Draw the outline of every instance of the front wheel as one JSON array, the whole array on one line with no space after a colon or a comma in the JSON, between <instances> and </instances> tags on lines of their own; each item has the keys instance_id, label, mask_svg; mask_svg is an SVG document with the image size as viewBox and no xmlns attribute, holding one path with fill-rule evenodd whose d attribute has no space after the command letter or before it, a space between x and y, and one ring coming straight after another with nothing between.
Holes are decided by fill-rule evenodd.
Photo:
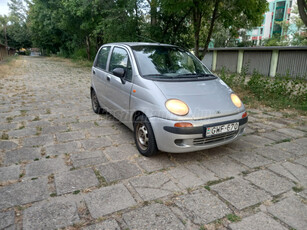
<instances>
[{"instance_id":1,"label":"front wheel","mask_svg":"<svg viewBox=\"0 0 307 230\"><path fill-rule=\"evenodd\" d=\"M150 123L148 119L145 115L140 115L135 119L134 124L134 136L136 145L139 152L143 155L147 157L155 155L158 151L154 134Z\"/></svg>"}]
</instances>

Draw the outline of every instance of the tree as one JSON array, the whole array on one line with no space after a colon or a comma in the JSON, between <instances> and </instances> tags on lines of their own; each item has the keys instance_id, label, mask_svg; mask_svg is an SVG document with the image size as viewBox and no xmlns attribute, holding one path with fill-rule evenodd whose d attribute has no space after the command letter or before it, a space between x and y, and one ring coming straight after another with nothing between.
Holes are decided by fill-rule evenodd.
<instances>
[{"instance_id":1,"label":"tree","mask_svg":"<svg viewBox=\"0 0 307 230\"><path fill-rule=\"evenodd\" d=\"M306 27L307 27L307 5L306 0L298 0L297 2L298 6L299 14Z\"/></svg>"}]
</instances>

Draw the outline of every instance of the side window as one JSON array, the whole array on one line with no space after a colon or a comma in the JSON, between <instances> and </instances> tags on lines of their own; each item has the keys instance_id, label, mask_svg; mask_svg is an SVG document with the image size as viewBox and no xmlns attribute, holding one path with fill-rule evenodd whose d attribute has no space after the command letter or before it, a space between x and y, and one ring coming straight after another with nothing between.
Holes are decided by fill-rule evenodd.
<instances>
[{"instance_id":1,"label":"side window","mask_svg":"<svg viewBox=\"0 0 307 230\"><path fill-rule=\"evenodd\" d=\"M106 66L109 52L110 50L110 46L106 47L101 48L97 57L97 61L96 62L95 67L97 67L101 69L106 70Z\"/></svg>"},{"instance_id":2,"label":"side window","mask_svg":"<svg viewBox=\"0 0 307 230\"><path fill-rule=\"evenodd\" d=\"M112 54L110 63L109 70L111 72L116 68L120 67L125 69L125 79L129 81L131 81L132 77L132 69L130 61L128 54L125 50L121 48L115 47Z\"/></svg>"}]
</instances>

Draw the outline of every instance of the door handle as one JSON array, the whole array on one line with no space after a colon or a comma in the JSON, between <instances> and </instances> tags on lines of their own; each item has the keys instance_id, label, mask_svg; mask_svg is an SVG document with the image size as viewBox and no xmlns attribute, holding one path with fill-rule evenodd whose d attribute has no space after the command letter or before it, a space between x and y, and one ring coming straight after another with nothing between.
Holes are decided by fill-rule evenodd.
<instances>
[{"instance_id":1,"label":"door handle","mask_svg":"<svg viewBox=\"0 0 307 230\"><path fill-rule=\"evenodd\" d=\"M94 69L93 72L94 76L96 72L95 71Z\"/></svg>"},{"instance_id":2,"label":"door handle","mask_svg":"<svg viewBox=\"0 0 307 230\"><path fill-rule=\"evenodd\" d=\"M108 82L109 81L110 81L111 78L109 76L106 77Z\"/></svg>"}]
</instances>

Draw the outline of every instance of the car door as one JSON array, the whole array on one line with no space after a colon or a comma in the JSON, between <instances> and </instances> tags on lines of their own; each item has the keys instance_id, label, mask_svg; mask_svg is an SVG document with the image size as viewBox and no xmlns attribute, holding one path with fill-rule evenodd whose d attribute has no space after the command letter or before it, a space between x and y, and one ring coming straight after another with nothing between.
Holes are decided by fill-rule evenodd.
<instances>
[{"instance_id":1,"label":"car door","mask_svg":"<svg viewBox=\"0 0 307 230\"><path fill-rule=\"evenodd\" d=\"M118 119L123 122L127 121L129 113L130 99L130 95L133 83L132 82L133 72L131 64L131 59L128 52L125 48L115 46L112 51L109 64L109 75L107 76L108 80L108 87L107 91L109 96L111 107L112 107L110 112ZM119 67L123 68L125 71L124 81L118 77L112 74L112 70Z\"/></svg>"},{"instance_id":2,"label":"car door","mask_svg":"<svg viewBox=\"0 0 307 230\"><path fill-rule=\"evenodd\" d=\"M105 46L100 49L96 58L94 65L92 69L92 78L93 82L100 105L102 107L108 108L108 100L106 100L107 96L106 92L107 80L107 64L111 47L109 46Z\"/></svg>"}]
</instances>

